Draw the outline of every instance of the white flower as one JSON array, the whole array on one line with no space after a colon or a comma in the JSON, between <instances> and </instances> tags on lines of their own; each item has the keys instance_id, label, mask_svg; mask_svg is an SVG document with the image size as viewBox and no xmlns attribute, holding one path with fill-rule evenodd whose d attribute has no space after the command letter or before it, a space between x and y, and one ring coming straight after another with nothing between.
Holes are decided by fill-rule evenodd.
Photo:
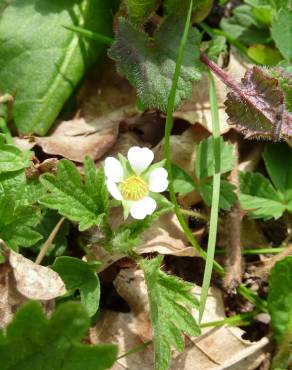
<instances>
[{"instance_id":1,"label":"white flower","mask_svg":"<svg viewBox=\"0 0 292 370\"><path fill-rule=\"evenodd\" d=\"M117 200L121 201L124 208L125 219L129 214L136 219L144 219L147 215L151 215L155 210L157 206L155 199L153 199L153 193L159 193L164 191L168 188L167 171L162 167L162 163L151 165L154 158L153 152L146 147L142 148L135 146L129 149L127 156L128 160L119 154L119 160L113 157L106 158L104 167L107 180L107 187L111 195Z\"/></svg>"}]
</instances>

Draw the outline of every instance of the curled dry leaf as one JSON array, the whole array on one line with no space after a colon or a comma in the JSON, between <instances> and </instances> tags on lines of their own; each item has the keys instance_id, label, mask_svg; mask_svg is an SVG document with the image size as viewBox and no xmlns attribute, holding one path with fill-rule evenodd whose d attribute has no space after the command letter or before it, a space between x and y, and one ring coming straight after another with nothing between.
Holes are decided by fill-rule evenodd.
<instances>
[{"instance_id":1,"label":"curled dry leaf","mask_svg":"<svg viewBox=\"0 0 292 370\"><path fill-rule=\"evenodd\" d=\"M211 110L209 96L209 80L207 75L205 74L203 78L194 87L193 94L190 100L185 103L174 113L174 117L183 119L193 124L197 123L203 126L212 134L212 125ZM226 100L226 87L218 78L214 76L215 80L217 94L219 113L220 129L220 133L223 134L229 131L230 127L227 122L228 118L225 109L224 101ZM227 73L240 78L245 72L248 66L244 60L233 50L230 54L230 59L227 68L225 69Z\"/></svg>"},{"instance_id":2,"label":"curled dry leaf","mask_svg":"<svg viewBox=\"0 0 292 370\"><path fill-rule=\"evenodd\" d=\"M264 359L268 339L264 338L257 342L252 343L242 339L244 331L236 327L231 328L223 326L216 328L205 328L199 337L186 339L186 350L182 353L174 353L170 369L175 370L179 369L190 370L198 369L203 370L237 370L241 369L250 370L256 369ZM114 283L119 293L127 302L132 313L124 313L105 311L102 319L90 332L90 338L93 343L109 342L118 344L120 355L141 344L147 340L146 333L150 330L145 319L149 312L147 293L146 285L141 271L133 269L125 269L119 273ZM153 357L153 349L151 345L143 350L126 357L120 358L114 366L113 370L131 369L148 370L154 368ZM225 319L223 298L220 290L210 287L202 323ZM201 287L194 287L193 293L199 300L201 292ZM144 317L143 325L138 317ZM198 316L197 310L193 316Z\"/></svg>"},{"instance_id":3,"label":"curled dry leaf","mask_svg":"<svg viewBox=\"0 0 292 370\"><path fill-rule=\"evenodd\" d=\"M40 146L45 153L53 155L59 155L65 158L78 162L83 162L85 156L87 155L96 160L102 157L114 144L118 135L119 118L114 116L112 117L97 119L88 123L84 118L74 119L70 121L64 121L59 123L53 130L50 136L44 137L33 137L32 139L35 144Z\"/></svg>"},{"instance_id":4,"label":"curled dry leaf","mask_svg":"<svg viewBox=\"0 0 292 370\"><path fill-rule=\"evenodd\" d=\"M40 300L50 300L63 295L66 293L65 284L57 273L48 267L38 265L19 254L11 250L5 252L7 257L15 279L16 289L25 297L29 299Z\"/></svg>"}]
</instances>

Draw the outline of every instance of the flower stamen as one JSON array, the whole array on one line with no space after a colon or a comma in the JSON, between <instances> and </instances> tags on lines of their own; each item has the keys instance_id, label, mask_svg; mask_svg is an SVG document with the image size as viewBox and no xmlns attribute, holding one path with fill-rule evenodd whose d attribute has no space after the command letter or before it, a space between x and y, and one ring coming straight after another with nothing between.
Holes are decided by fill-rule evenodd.
<instances>
[{"instance_id":1,"label":"flower stamen","mask_svg":"<svg viewBox=\"0 0 292 370\"><path fill-rule=\"evenodd\" d=\"M133 201L137 201L142 199L148 194L149 190L149 188L146 182L139 176L137 176L133 175L123 181L120 185L120 190L122 195L125 200Z\"/></svg>"}]
</instances>

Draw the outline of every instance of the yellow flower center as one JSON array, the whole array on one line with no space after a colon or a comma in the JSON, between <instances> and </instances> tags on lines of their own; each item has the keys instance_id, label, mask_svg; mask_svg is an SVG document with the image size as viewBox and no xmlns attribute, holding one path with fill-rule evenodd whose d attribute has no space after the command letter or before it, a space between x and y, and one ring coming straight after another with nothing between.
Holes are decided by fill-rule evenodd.
<instances>
[{"instance_id":1,"label":"yellow flower center","mask_svg":"<svg viewBox=\"0 0 292 370\"><path fill-rule=\"evenodd\" d=\"M120 190L122 195L125 200L136 201L144 198L147 194L149 190L148 186L144 180L139 176L137 176L133 175L123 181L120 185Z\"/></svg>"}]
</instances>

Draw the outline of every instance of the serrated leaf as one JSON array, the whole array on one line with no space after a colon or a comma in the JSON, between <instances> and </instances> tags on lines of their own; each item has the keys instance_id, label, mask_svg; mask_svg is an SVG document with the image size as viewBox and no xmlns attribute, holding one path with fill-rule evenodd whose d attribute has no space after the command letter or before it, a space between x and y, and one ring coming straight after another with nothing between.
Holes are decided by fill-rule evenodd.
<instances>
[{"instance_id":1,"label":"serrated leaf","mask_svg":"<svg viewBox=\"0 0 292 370\"><path fill-rule=\"evenodd\" d=\"M244 172L240 172L240 194L239 198L242 209L249 211L249 215L253 218L258 218L269 219L274 217L276 219L282 215L286 208L282 201L283 200L273 187L269 180L262 175L258 173Z\"/></svg>"},{"instance_id":2,"label":"serrated leaf","mask_svg":"<svg viewBox=\"0 0 292 370\"><path fill-rule=\"evenodd\" d=\"M111 1L97 0L84 0L76 1L60 0L56 1L46 0L17 0L8 3L1 15L0 30L0 90L13 93L17 92L13 110L14 122L21 133L35 133L44 135L55 120L61 109L84 74L88 66L104 53L105 49L103 44L97 44L85 39L80 40L78 35L63 26L79 25L101 34L110 35L111 31Z\"/></svg>"},{"instance_id":3,"label":"serrated leaf","mask_svg":"<svg viewBox=\"0 0 292 370\"><path fill-rule=\"evenodd\" d=\"M136 88L138 95L142 102L145 108L157 108L166 112L167 102L171 87L171 83L175 68L179 44L184 27L184 19L173 16L167 16L155 33L152 39L145 33L136 29L133 25L125 19L121 18L117 29L116 39L109 52L109 56L116 61L118 71L121 75L126 76L130 83ZM175 106L178 106L181 100L191 97L193 82L200 79L201 75L200 70L199 53L200 33L195 29L190 27L187 43L184 54L179 82L176 93Z\"/></svg>"},{"instance_id":4,"label":"serrated leaf","mask_svg":"<svg viewBox=\"0 0 292 370\"><path fill-rule=\"evenodd\" d=\"M195 185L194 181L191 176L178 166L172 163L172 167L173 187L174 192L181 194L185 194L195 189Z\"/></svg>"},{"instance_id":5,"label":"serrated leaf","mask_svg":"<svg viewBox=\"0 0 292 370\"><path fill-rule=\"evenodd\" d=\"M110 368L115 361L117 353L117 347L111 344L91 345L80 343L84 337L89 327L90 323L86 310L81 304L73 303L67 303L59 306L50 319L46 318L39 303L35 302L30 302L22 307L16 314L13 321L8 325L5 336L1 331L0 342L1 370L23 369L21 370L50 370L54 369L63 370L102 370Z\"/></svg>"},{"instance_id":6,"label":"serrated leaf","mask_svg":"<svg viewBox=\"0 0 292 370\"><path fill-rule=\"evenodd\" d=\"M284 9L280 9L274 18L272 24L271 30L271 34L277 46L281 53L287 60L291 60L292 56L292 12L288 10Z\"/></svg>"},{"instance_id":7,"label":"serrated leaf","mask_svg":"<svg viewBox=\"0 0 292 370\"><path fill-rule=\"evenodd\" d=\"M37 202L44 193L44 189L37 179L27 179L24 170L15 171L4 173L0 173L0 195L5 195L13 198L17 206L33 205Z\"/></svg>"},{"instance_id":8,"label":"serrated leaf","mask_svg":"<svg viewBox=\"0 0 292 370\"><path fill-rule=\"evenodd\" d=\"M95 272L89 264L79 259L71 257L63 256L57 258L51 268L60 275L66 286L67 291L69 291L72 295L77 289L80 291L81 301L87 309L89 316L93 316L96 312L98 310L100 297L100 285L99 280Z\"/></svg>"},{"instance_id":9,"label":"serrated leaf","mask_svg":"<svg viewBox=\"0 0 292 370\"><path fill-rule=\"evenodd\" d=\"M75 165L71 162L64 159L58 162L58 166L57 175L47 174L42 175L40 180L43 185L49 192L40 199L40 203L49 208L57 210L61 215L79 223L79 230L83 231L92 226L100 224L108 212L108 195L105 183L105 177L103 167L97 172L94 162L88 156L84 162L85 174L85 179L83 183L81 176Z\"/></svg>"},{"instance_id":10,"label":"serrated leaf","mask_svg":"<svg viewBox=\"0 0 292 370\"><path fill-rule=\"evenodd\" d=\"M30 159L32 158L32 152L28 151L22 151L15 146L10 144L6 144L6 141L4 135L0 134L0 174L2 173L16 171L28 167L30 163Z\"/></svg>"},{"instance_id":11,"label":"serrated leaf","mask_svg":"<svg viewBox=\"0 0 292 370\"><path fill-rule=\"evenodd\" d=\"M154 11L155 11L159 4L159 0L126 0L127 10L128 10L128 14L132 22L137 24L145 22Z\"/></svg>"},{"instance_id":12,"label":"serrated leaf","mask_svg":"<svg viewBox=\"0 0 292 370\"><path fill-rule=\"evenodd\" d=\"M197 152L195 166L196 176L200 179L213 176L215 172L214 147L214 141L212 136L200 142ZM220 170L222 174L227 172L231 170L233 165L234 158L233 149L233 145L226 142L225 143L222 137L220 139L220 148L221 154L220 158L221 162L220 166Z\"/></svg>"},{"instance_id":13,"label":"serrated leaf","mask_svg":"<svg viewBox=\"0 0 292 370\"><path fill-rule=\"evenodd\" d=\"M232 184L225 180L221 180L220 187L219 204L219 208L229 212L231 208L235 202L236 202L237 198L235 191L236 187ZM211 206L212 202L213 183L213 179L209 179L200 184L200 193L202 197L208 206Z\"/></svg>"},{"instance_id":14,"label":"serrated leaf","mask_svg":"<svg viewBox=\"0 0 292 370\"><path fill-rule=\"evenodd\" d=\"M38 232L33 229L38 223L40 219L40 212L36 207L28 206L17 206L12 197L3 195L0 194L0 238L4 240L8 246L15 250L19 247L29 247L33 245L43 237Z\"/></svg>"},{"instance_id":15,"label":"serrated leaf","mask_svg":"<svg viewBox=\"0 0 292 370\"><path fill-rule=\"evenodd\" d=\"M236 126L236 128L244 134L246 138L265 138L275 140L286 139L292 136L292 114L285 110L284 94L277 78L271 77L269 72L257 67L247 70L241 84L237 86L236 91L229 92L225 104L230 123Z\"/></svg>"},{"instance_id":16,"label":"serrated leaf","mask_svg":"<svg viewBox=\"0 0 292 370\"><path fill-rule=\"evenodd\" d=\"M198 307L198 301L191 292L192 284L183 281L176 277L165 274L159 268L164 257L161 256L150 260L142 260L140 264L143 270L147 286L150 308L150 315L152 323L153 333L153 339L155 354L155 370L167 370L169 365L171 354L171 345L181 352L184 348L184 341L182 337L182 333L188 333L189 335L196 336L200 334L200 328L191 314L189 310L192 307Z\"/></svg>"},{"instance_id":17,"label":"serrated leaf","mask_svg":"<svg viewBox=\"0 0 292 370\"><path fill-rule=\"evenodd\" d=\"M271 318L271 324L276 340L280 343L284 338L285 334L292 331L292 257L290 256L276 263L272 270L269 281L268 307Z\"/></svg>"}]
</instances>

